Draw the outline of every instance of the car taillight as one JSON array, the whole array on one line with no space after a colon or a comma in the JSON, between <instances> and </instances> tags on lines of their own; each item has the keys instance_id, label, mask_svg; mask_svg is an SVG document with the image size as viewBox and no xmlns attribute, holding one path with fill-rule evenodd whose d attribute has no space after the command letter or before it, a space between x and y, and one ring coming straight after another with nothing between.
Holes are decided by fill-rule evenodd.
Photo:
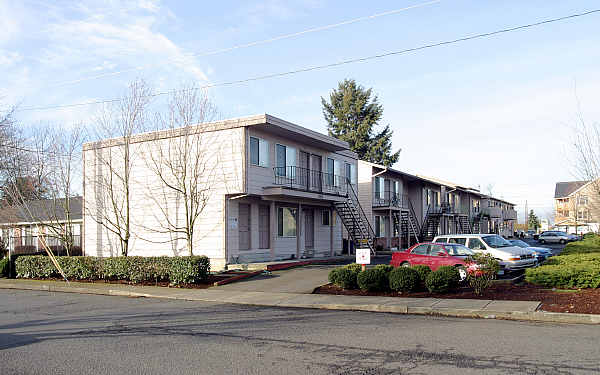
<instances>
[{"instance_id":1,"label":"car taillight","mask_svg":"<svg viewBox=\"0 0 600 375\"><path fill-rule=\"evenodd\" d=\"M510 261L517 261L522 259L519 257L513 257L508 259Z\"/></svg>"}]
</instances>

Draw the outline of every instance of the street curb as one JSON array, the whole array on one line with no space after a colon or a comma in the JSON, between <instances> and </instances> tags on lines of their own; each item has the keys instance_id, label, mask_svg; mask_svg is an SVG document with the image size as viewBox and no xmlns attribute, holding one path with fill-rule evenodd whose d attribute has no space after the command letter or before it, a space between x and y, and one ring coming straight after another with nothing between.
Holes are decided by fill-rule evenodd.
<instances>
[{"instance_id":1,"label":"street curb","mask_svg":"<svg viewBox=\"0 0 600 375\"><path fill-rule=\"evenodd\" d=\"M594 314L559 313L540 311L499 311L472 309L441 308L423 307L415 307L398 304L377 304L367 303L363 304L325 303L293 303L285 300L277 303L245 301L237 301L230 299L217 298L209 296L184 296L162 295L158 293L144 293L114 289L102 290L90 288L69 286L59 286L42 284L38 285L21 285L14 283L0 283L0 289L32 290L37 291L72 293L117 296L155 298L194 301L230 303L236 304L260 306L300 308L353 311L378 312L415 315L422 315L467 318L490 319L558 323L593 324L600 324L600 315ZM292 299L300 294L291 294L287 300ZM307 294L301 296L311 296ZM393 302L402 302L394 300Z\"/></svg>"}]
</instances>

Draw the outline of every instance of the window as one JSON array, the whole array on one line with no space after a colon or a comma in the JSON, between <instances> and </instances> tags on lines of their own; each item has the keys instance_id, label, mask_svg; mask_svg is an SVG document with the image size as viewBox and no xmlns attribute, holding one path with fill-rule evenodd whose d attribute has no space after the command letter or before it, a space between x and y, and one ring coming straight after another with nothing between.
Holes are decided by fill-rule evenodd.
<instances>
[{"instance_id":1,"label":"window","mask_svg":"<svg viewBox=\"0 0 600 375\"><path fill-rule=\"evenodd\" d=\"M375 177L375 182L374 180L375 186L374 185L375 190L375 196L379 199L384 199L384 179L380 177Z\"/></svg>"},{"instance_id":2,"label":"window","mask_svg":"<svg viewBox=\"0 0 600 375\"><path fill-rule=\"evenodd\" d=\"M386 217L377 215L376 217L375 215L375 231L376 237L385 237L385 232L386 234L385 227L385 218Z\"/></svg>"},{"instance_id":3,"label":"window","mask_svg":"<svg viewBox=\"0 0 600 375\"><path fill-rule=\"evenodd\" d=\"M447 238L438 238L435 242L441 243L445 243L449 241L448 240Z\"/></svg>"},{"instance_id":4,"label":"window","mask_svg":"<svg viewBox=\"0 0 600 375\"><path fill-rule=\"evenodd\" d=\"M588 203L588 197L586 196L579 196L579 204L582 205L587 205Z\"/></svg>"},{"instance_id":5,"label":"window","mask_svg":"<svg viewBox=\"0 0 600 375\"><path fill-rule=\"evenodd\" d=\"M292 147L276 144L276 170L278 176L286 176L292 179L295 175L296 159L296 149Z\"/></svg>"},{"instance_id":6,"label":"window","mask_svg":"<svg viewBox=\"0 0 600 375\"><path fill-rule=\"evenodd\" d=\"M264 167L269 167L269 143L262 139L254 137L250 137L250 162L252 165L256 165Z\"/></svg>"},{"instance_id":7,"label":"window","mask_svg":"<svg viewBox=\"0 0 600 375\"><path fill-rule=\"evenodd\" d=\"M354 164L346 163L345 166L345 175L347 179L348 180L349 180L351 184L356 184L357 182L356 165Z\"/></svg>"},{"instance_id":8,"label":"window","mask_svg":"<svg viewBox=\"0 0 600 375\"><path fill-rule=\"evenodd\" d=\"M469 238L468 246L470 249L477 250L485 250L486 248L482 242L477 238L471 238L470 240Z\"/></svg>"},{"instance_id":9,"label":"window","mask_svg":"<svg viewBox=\"0 0 600 375\"><path fill-rule=\"evenodd\" d=\"M331 225L330 224L330 211L328 210L323 210L322 213L322 225L327 226Z\"/></svg>"},{"instance_id":10,"label":"window","mask_svg":"<svg viewBox=\"0 0 600 375\"><path fill-rule=\"evenodd\" d=\"M278 207L278 236L283 237L296 237L296 228L297 208L282 207Z\"/></svg>"},{"instance_id":11,"label":"window","mask_svg":"<svg viewBox=\"0 0 600 375\"><path fill-rule=\"evenodd\" d=\"M430 245L429 250L429 254L433 256L438 256L440 252L445 254L445 252L442 246L440 245Z\"/></svg>"},{"instance_id":12,"label":"window","mask_svg":"<svg viewBox=\"0 0 600 375\"><path fill-rule=\"evenodd\" d=\"M450 238L449 243L454 243L464 245L466 244L466 238Z\"/></svg>"},{"instance_id":13,"label":"window","mask_svg":"<svg viewBox=\"0 0 600 375\"><path fill-rule=\"evenodd\" d=\"M420 245L416 247L411 251L412 254L423 255L427 255L428 253L429 245Z\"/></svg>"}]
</instances>

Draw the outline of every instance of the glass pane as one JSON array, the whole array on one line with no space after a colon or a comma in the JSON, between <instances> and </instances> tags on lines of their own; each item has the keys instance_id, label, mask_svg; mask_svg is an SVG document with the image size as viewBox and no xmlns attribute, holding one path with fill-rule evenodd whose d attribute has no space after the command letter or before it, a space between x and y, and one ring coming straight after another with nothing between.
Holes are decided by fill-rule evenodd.
<instances>
[{"instance_id":1,"label":"glass pane","mask_svg":"<svg viewBox=\"0 0 600 375\"><path fill-rule=\"evenodd\" d=\"M281 145L276 145L276 165L277 169L276 169L278 177L279 176L285 176L286 174L286 147Z\"/></svg>"},{"instance_id":2,"label":"glass pane","mask_svg":"<svg viewBox=\"0 0 600 375\"><path fill-rule=\"evenodd\" d=\"M269 142L261 139L259 141L259 165L264 167L268 167L269 165Z\"/></svg>"},{"instance_id":3,"label":"glass pane","mask_svg":"<svg viewBox=\"0 0 600 375\"><path fill-rule=\"evenodd\" d=\"M260 164L259 163L259 139L252 137L250 137L250 160L251 164L256 165Z\"/></svg>"},{"instance_id":4,"label":"glass pane","mask_svg":"<svg viewBox=\"0 0 600 375\"><path fill-rule=\"evenodd\" d=\"M283 208L283 226L284 236L292 237L296 237L296 214L297 210L290 208Z\"/></svg>"},{"instance_id":5,"label":"glass pane","mask_svg":"<svg viewBox=\"0 0 600 375\"><path fill-rule=\"evenodd\" d=\"M330 158L327 158L327 177L328 181L327 181L329 185L333 185L334 183L334 160Z\"/></svg>"}]
</instances>

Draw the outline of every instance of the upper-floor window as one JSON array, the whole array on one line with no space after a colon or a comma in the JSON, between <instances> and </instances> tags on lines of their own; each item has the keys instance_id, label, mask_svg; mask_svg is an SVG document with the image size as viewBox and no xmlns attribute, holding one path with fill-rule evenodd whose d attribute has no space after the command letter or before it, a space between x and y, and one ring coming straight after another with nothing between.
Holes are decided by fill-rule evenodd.
<instances>
[{"instance_id":1,"label":"upper-floor window","mask_svg":"<svg viewBox=\"0 0 600 375\"><path fill-rule=\"evenodd\" d=\"M331 158L327 158L327 173L328 181L329 185L333 186L340 187L343 179L342 172L342 163L338 160L333 159Z\"/></svg>"},{"instance_id":2,"label":"upper-floor window","mask_svg":"<svg viewBox=\"0 0 600 375\"><path fill-rule=\"evenodd\" d=\"M348 180L349 180L351 184L356 184L357 182L356 166L355 164L345 163L345 175L347 179Z\"/></svg>"},{"instance_id":3,"label":"upper-floor window","mask_svg":"<svg viewBox=\"0 0 600 375\"><path fill-rule=\"evenodd\" d=\"M587 205L588 203L588 197L586 196L579 196L578 199L579 202L577 203L580 205Z\"/></svg>"},{"instance_id":4,"label":"upper-floor window","mask_svg":"<svg viewBox=\"0 0 600 375\"><path fill-rule=\"evenodd\" d=\"M396 180L394 180L392 185L393 189L393 193L396 195L400 193L400 182Z\"/></svg>"},{"instance_id":5,"label":"upper-floor window","mask_svg":"<svg viewBox=\"0 0 600 375\"><path fill-rule=\"evenodd\" d=\"M295 148L279 144L276 144L276 172L278 176L284 176L291 177L295 176L296 172L296 150Z\"/></svg>"},{"instance_id":6,"label":"upper-floor window","mask_svg":"<svg viewBox=\"0 0 600 375\"><path fill-rule=\"evenodd\" d=\"M269 145L268 141L255 137L250 137L250 162L252 165L256 165L264 167L269 167Z\"/></svg>"},{"instance_id":7,"label":"upper-floor window","mask_svg":"<svg viewBox=\"0 0 600 375\"><path fill-rule=\"evenodd\" d=\"M374 186L375 196L380 199L384 199L384 189L385 183L384 178L380 177L375 177L374 184Z\"/></svg>"}]
</instances>

